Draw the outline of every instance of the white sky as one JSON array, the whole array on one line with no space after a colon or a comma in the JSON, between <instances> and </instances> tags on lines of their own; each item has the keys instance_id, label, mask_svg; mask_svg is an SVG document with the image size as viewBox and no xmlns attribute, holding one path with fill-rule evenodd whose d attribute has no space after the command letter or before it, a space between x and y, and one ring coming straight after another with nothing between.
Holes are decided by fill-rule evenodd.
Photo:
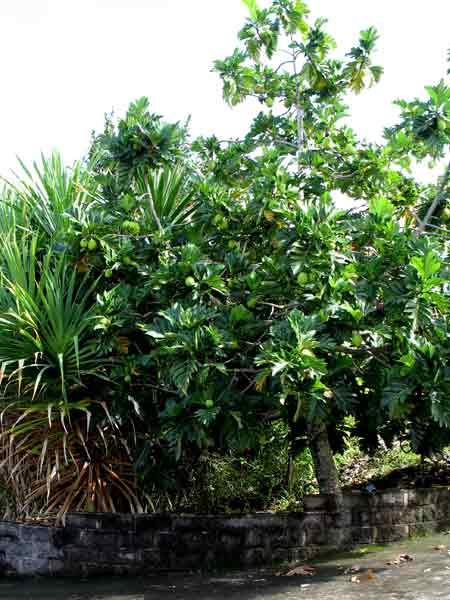
<instances>
[{"instance_id":1,"label":"white sky","mask_svg":"<svg viewBox=\"0 0 450 600\"><path fill-rule=\"evenodd\" d=\"M130 101L142 95L149 96L152 110L161 114L168 120L183 120L191 113L191 131L194 135L215 133L222 137L238 136L245 131L254 107L246 106L230 109L222 101L220 79L210 72L213 60L227 56L237 44L236 34L248 13L240 0L0 0L0 50L3 86L0 95L0 173L5 174L16 165L15 154L19 155L27 161L56 147L70 161L83 155L88 148L91 130L102 128L104 112L123 112ZM437 0L309 0L313 15L329 17L329 28L344 53L354 44L361 29L375 24L380 34L378 62L386 68L381 84L354 100L352 124L361 136L370 139L378 138L384 126L394 121L396 112L391 106L392 100L422 94L424 84L435 84L447 71L447 50L450 45L450 0Z\"/></svg>"}]
</instances>

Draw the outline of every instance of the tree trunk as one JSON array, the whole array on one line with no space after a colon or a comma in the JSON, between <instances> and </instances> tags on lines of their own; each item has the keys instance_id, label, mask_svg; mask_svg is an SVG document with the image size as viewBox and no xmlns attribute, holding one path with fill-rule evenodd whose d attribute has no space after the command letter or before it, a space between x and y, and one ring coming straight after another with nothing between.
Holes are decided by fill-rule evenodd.
<instances>
[{"instance_id":1,"label":"tree trunk","mask_svg":"<svg viewBox=\"0 0 450 600\"><path fill-rule=\"evenodd\" d=\"M292 494L295 475L295 466L294 457L292 453L291 449L289 449L288 460L287 474L286 476L288 492Z\"/></svg>"},{"instance_id":2,"label":"tree trunk","mask_svg":"<svg viewBox=\"0 0 450 600\"><path fill-rule=\"evenodd\" d=\"M341 496L341 492L338 474L332 450L329 441L326 425L322 424L312 424L309 429L309 445L313 460L316 476L321 494L329 494Z\"/></svg>"}]
</instances>

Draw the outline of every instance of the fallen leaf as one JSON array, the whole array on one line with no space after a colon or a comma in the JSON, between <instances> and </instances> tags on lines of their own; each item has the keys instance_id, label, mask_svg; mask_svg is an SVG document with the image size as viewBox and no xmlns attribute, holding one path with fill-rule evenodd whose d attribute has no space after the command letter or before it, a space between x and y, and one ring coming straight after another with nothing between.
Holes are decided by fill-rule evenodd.
<instances>
[{"instance_id":1,"label":"fallen leaf","mask_svg":"<svg viewBox=\"0 0 450 600\"><path fill-rule=\"evenodd\" d=\"M387 567L388 566L392 566L399 567L400 565L400 561L396 559L396 560L386 562Z\"/></svg>"},{"instance_id":2,"label":"fallen leaf","mask_svg":"<svg viewBox=\"0 0 450 600\"><path fill-rule=\"evenodd\" d=\"M413 557L408 554L402 554L398 556L397 560L398 560L401 562L405 562L412 561L413 559Z\"/></svg>"},{"instance_id":3,"label":"fallen leaf","mask_svg":"<svg viewBox=\"0 0 450 600\"><path fill-rule=\"evenodd\" d=\"M356 573L360 571L361 571L362 567L360 565L356 564L348 568L344 571L344 575L347 575L352 573Z\"/></svg>"},{"instance_id":4,"label":"fallen leaf","mask_svg":"<svg viewBox=\"0 0 450 600\"><path fill-rule=\"evenodd\" d=\"M285 573L281 573L281 575L286 576L312 576L316 574L316 572L315 568L307 565L303 565L294 568L289 571Z\"/></svg>"},{"instance_id":5,"label":"fallen leaf","mask_svg":"<svg viewBox=\"0 0 450 600\"><path fill-rule=\"evenodd\" d=\"M408 554L400 554L396 559L387 562L386 565L399 567L401 563L406 562L412 561L413 557Z\"/></svg>"},{"instance_id":6,"label":"fallen leaf","mask_svg":"<svg viewBox=\"0 0 450 600\"><path fill-rule=\"evenodd\" d=\"M368 569L365 573L362 573L351 577L350 581L353 583L373 582L373 581L377 580L377 576L373 571L372 569Z\"/></svg>"}]
</instances>

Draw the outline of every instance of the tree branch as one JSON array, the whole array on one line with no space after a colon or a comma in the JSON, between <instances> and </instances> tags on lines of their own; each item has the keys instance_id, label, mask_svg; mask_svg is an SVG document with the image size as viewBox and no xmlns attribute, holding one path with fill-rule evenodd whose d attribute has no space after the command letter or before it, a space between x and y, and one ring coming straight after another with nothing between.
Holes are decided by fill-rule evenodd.
<instances>
[{"instance_id":1,"label":"tree branch","mask_svg":"<svg viewBox=\"0 0 450 600\"><path fill-rule=\"evenodd\" d=\"M425 230L427 226L433 215L443 199L445 198L447 185L448 185L450 177L450 161L448 163L441 182L437 193L432 203L427 212L425 217L417 230L417 236L421 235Z\"/></svg>"}]
</instances>

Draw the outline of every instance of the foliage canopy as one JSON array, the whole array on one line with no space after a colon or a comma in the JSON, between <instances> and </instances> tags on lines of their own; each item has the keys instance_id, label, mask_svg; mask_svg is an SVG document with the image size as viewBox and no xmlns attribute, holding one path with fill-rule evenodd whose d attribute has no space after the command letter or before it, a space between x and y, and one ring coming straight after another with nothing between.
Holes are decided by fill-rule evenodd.
<instances>
[{"instance_id":1,"label":"foliage canopy","mask_svg":"<svg viewBox=\"0 0 450 600\"><path fill-rule=\"evenodd\" d=\"M340 58L323 18L311 23L307 5L301 0L274 0L268 9L260 9L255 0L245 0L250 16L239 33L239 46L230 57L215 62L226 101L234 106L253 95L262 106L243 140L221 141L216 136L189 140L186 125L164 123L144 97L131 104L123 119L106 118L104 132L93 136L89 157L68 170L56 154L4 187L0 209L0 228L4 244L0 253L0 357L4 409L2 440L7 440L3 465L20 461L31 475L33 500L47 490L46 509L141 507L154 486L183 486L183 465L195 465L209 453L252 452L270 443L276 420L287 424L291 456L310 446L322 491L337 491L337 482L332 453L342 447L347 418L351 416L366 447L374 450L382 440L409 439L417 452L426 454L448 443L450 422L449 263L449 167L435 184L422 184L414 178L413 161L447 160L450 141L450 89L446 80L425 88L426 98L399 102L400 123L386 129L384 143L362 141L346 122L348 96L378 82L383 70L372 61L378 34L372 27L362 32L356 45ZM346 194L347 203L365 201L365 208L338 209L334 194ZM62 483L72 478L79 482L64 495ZM61 415L59 428L53 412Z\"/></svg>"}]
</instances>

